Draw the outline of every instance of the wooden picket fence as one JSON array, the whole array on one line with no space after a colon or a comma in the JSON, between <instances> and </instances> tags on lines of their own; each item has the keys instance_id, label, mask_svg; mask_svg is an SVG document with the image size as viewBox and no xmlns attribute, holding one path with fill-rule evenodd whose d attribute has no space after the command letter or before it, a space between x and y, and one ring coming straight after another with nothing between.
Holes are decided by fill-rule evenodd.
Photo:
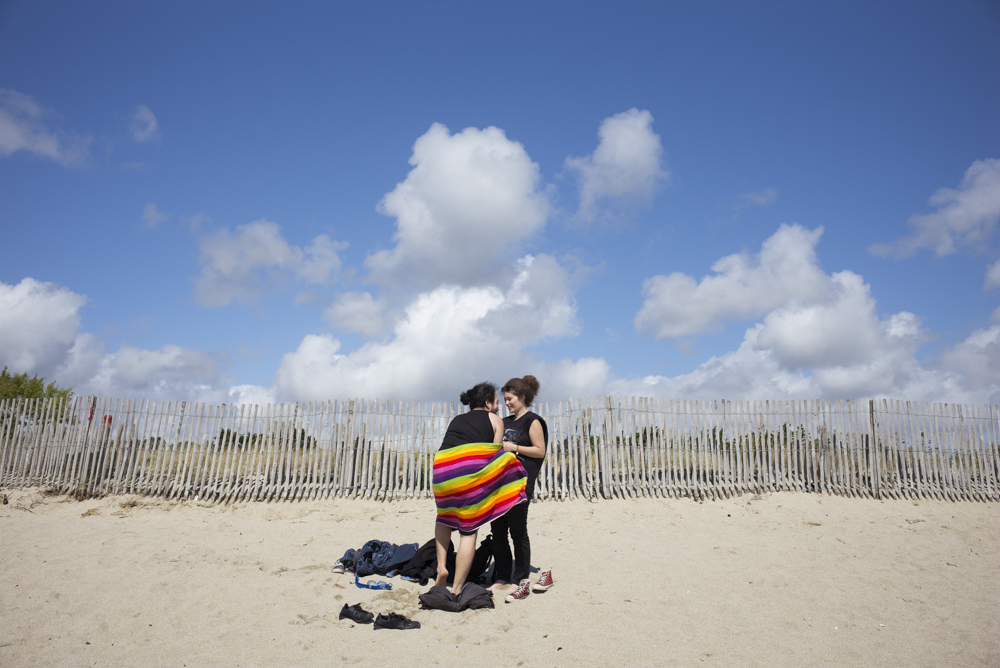
<instances>
[{"instance_id":1,"label":"wooden picket fence","mask_svg":"<svg viewBox=\"0 0 1000 668\"><path fill-rule=\"evenodd\" d=\"M660 497L726 498L747 493L790 490L875 498L923 498L1000 501L999 407L889 400L701 401L604 396L537 406L550 428L549 450L536 487L536 499ZM83 497L111 494L141 494L216 502L291 500L344 497L386 500L432 496L432 460L448 424L461 408L451 403L364 400L214 406L199 403L79 397L64 405L55 400L7 400L0 403L0 487L38 486Z\"/></svg>"}]
</instances>

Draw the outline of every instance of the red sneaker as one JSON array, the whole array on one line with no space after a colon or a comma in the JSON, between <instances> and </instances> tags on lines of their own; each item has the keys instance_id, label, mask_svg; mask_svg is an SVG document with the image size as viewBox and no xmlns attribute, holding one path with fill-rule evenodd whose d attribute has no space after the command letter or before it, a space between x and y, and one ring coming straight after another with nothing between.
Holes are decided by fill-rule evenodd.
<instances>
[{"instance_id":1,"label":"red sneaker","mask_svg":"<svg viewBox=\"0 0 1000 668\"><path fill-rule=\"evenodd\" d=\"M522 600L528 597L530 593L530 582L528 579L520 580L519 586L510 593L506 595L505 599L508 601L517 601Z\"/></svg>"},{"instance_id":2,"label":"red sneaker","mask_svg":"<svg viewBox=\"0 0 1000 668\"><path fill-rule=\"evenodd\" d=\"M551 570L547 570L542 572L539 578L531 587L532 591L539 592L544 592L551 588L554 584Z\"/></svg>"}]
</instances>

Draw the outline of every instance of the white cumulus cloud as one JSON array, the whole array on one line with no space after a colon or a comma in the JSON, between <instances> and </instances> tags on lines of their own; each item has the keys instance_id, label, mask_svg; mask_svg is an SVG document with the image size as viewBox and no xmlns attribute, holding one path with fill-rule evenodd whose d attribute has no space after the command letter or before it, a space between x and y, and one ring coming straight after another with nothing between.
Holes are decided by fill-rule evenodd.
<instances>
[{"instance_id":1,"label":"white cumulus cloud","mask_svg":"<svg viewBox=\"0 0 1000 668\"><path fill-rule=\"evenodd\" d=\"M246 385L235 385L230 388L225 403L240 404L262 405L275 402L276 400L273 390L257 385Z\"/></svg>"},{"instance_id":2,"label":"white cumulus cloud","mask_svg":"<svg viewBox=\"0 0 1000 668\"><path fill-rule=\"evenodd\" d=\"M133 141L137 143L144 143L156 141L160 138L160 131L157 119L151 110L146 105L139 105L134 112L130 126L130 130Z\"/></svg>"},{"instance_id":3,"label":"white cumulus cloud","mask_svg":"<svg viewBox=\"0 0 1000 668\"><path fill-rule=\"evenodd\" d=\"M285 355L276 375L276 383L280 396L308 399L360 396L384 398L417 398L444 397L453 394L456 381L470 383L479 376L488 377L499 357L517 355L517 347L485 331L477 325L491 311L503 305L503 294L491 287L467 288L448 286L421 295L406 310L403 320L396 326L393 338L387 342L370 342L347 355L340 353L341 342L328 335L306 335L296 351Z\"/></svg>"},{"instance_id":4,"label":"white cumulus cloud","mask_svg":"<svg viewBox=\"0 0 1000 668\"><path fill-rule=\"evenodd\" d=\"M566 169L576 174L580 193L579 217L584 220L592 220L600 214L605 205L624 207L646 204L670 175L661 167L663 151L660 138L652 129L653 117L649 111L634 108L602 120L599 130L599 144L591 155L584 157L568 157L565 162Z\"/></svg>"},{"instance_id":5,"label":"white cumulus cloud","mask_svg":"<svg viewBox=\"0 0 1000 668\"><path fill-rule=\"evenodd\" d=\"M894 348L892 332L916 334L916 317L904 311L886 322L880 321L875 311L876 303L861 276L849 271L841 271L830 276L826 299L812 303L790 301L767 314L757 334L756 345L758 349L770 350L787 369L800 369L845 366L863 362L872 356Z\"/></svg>"},{"instance_id":6,"label":"white cumulus cloud","mask_svg":"<svg viewBox=\"0 0 1000 668\"><path fill-rule=\"evenodd\" d=\"M973 332L965 341L950 347L935 359L918 360L919 350L930 338L918 315L905 311L880 317L870 286L856 272L842 271L828 275L819 268L815 251L822 229L809 231L797 226L783 226L765 242L758 257L752 259L744 254L722 258L712 267L716 274L697 281L680 273L645 282L646 301L636 319L637 329L649 329L659 338L698 334L730 318L761 318L747 329L739 349L711 358L691 372L673 377L658 375L629 379L610 378L605 386L610 392L661 397L755 399L847 398L885 396L922 400L975 403L996 402L1000 396L1000 326Z\"/></svg>"},{"instance_id":7,"label":"white cumulus cloud","mask_svg":"<svg viewBox=\"0 0 1000 668\"><path fill-rule=\"evenodd\" d=\"M755 258L743 253L723 257L712 266L714 274L697 281L692 277L678 272L667 275L658 275L646 280L643 285L644 302L633 323L637 331L648 331L657 339L696 335L721 328L725 321L758 317L786 303L818 303L828 298L832 287L831 281L817 265L815 247L823 231L822 226L810 231L798 225L783 225L763 243L760 253Z\"/></svg>"},{"instance_id":8,"label":"white cumulus cloud","mask_svg":"<svg viewBox=\"0 0 1000 668\"><path fill-rule=\"evenodd\" d=\"M226 402L229 396L231 379L224 371L225 355L206 353L200 350L169 344L155 350L146 350L124 345L116 352L102 356L92 376L78 385L76 393L127 398L180 399L218 403Z\"/></svg>"},{"instance_id":9,"label":"white cumulus cloud","mask_svg":"<svg viewBox=\"0 0 1000 668\"><path fill-rule=\"evenodd\" d=\"M935 367L937 371L945 376L945 382L952 396L985 397L985 401L992 404L1000 403L1000 374L996 373L1000 366L1000 325L994 325L988 328L975 330L962 342L946 350ZM966 401L983 404L984 399L980 398Z\"/></svg>"},{"instance_id":10,"label":"white cumulus cloud","mask_svg":"<svg viewBox=\"0 0 1000 668\"><path fill-rule=\"evenodd\" d=\"M738 349L720 356L714 356L689 373L672 377L659 375L653 375L637 378L611 380L607 386L607 391L616 394L669 398L701 399L790 398L813 398L820 396L816 387L807 375L781 367L775 358L765 351L755 350L755 330L749 330L746 338Z\"/></svg>"},{"instance_id":11,"label":"white cumulus cloud","mask_svg":"<svg viewBox=\"0 0 1000 668\"><path fill-rule=\"evenodd\" d=\"M497 128L469 128L454 134L436 123L414 145L409 175L379 202L379 211L396 218L395 247L369 255L365 263L373 280L381 285L382 292L341 292L324 311L324 318L336 330L358 332L371 340L352 352L343 350L341 340L330 334L309 334L283 359L274 379L275 395L289 400L357 396L428 399L448 398L483 378L501 382L510 376L533 372L543 379L543 393L580 381L592 389L604 382L610 370L602 359L543 361L524 351L532 345L578 333L574 292L586 267L571 271L553 256L539 252L514 259L511 254L543 228L550 210L549 198L539 184L539 170L526 151Z\"/></svg>"},{"instance_id":12,"label":"white cumulus cloud","mask_svg":"<svg viewBox=\"0 0 1000 668\"><path fill-rule=\"evenodd\" d=\"M483 129L469 128L452 135L445 126L436 123L414 143L410 164L414 166L405 179L383 198L377 207L380 212L396 218L395 248L370 254L365 263L375 280L384 283L429 287L445 282L460 285L480 284L489 279L509 253L520 242L543 227L550 208L547 195L539 189L539 170L521 144L508 139L501 129L494 127Z\"/></svg>"},{"instance_id":13,"label":"white cumulus cloud","mask_svg":"<svg viewBox=\"0 0 1000 668\"><path fill-rule=\"evenodd\" d=\"M559 387L562 378L585 377L594 388L593 378L607 376L606 363L594 360L540 362L524 352L525 347L542 340L570 335L576 332L576 309L572 294L573 277L549 255L524 256L516 264L514 278L504 287L443 285L418 295L404 310L387 341L370 341L352 352L342 352L340 341L330 335L312 334L305 336L296 351L285 354L274 380L278 397L301 400L360 396L383 398L435 399L448 398L483 378L501 382L512 376L537 371L546 387ZM362 324L379 316L367 293L355 294L334 306L341 318L349 309Z\"/></svg>"},{"instance_id":14,"label":"white cumulus cloud","mask_svg":"<svg viewBox=\"0 0 1000 668\"><path fill-rule=\"evenodd\" d=\"M916 315L904 311L882 319L874 315L874 300L862 298L849 286L841 300L829 310L859 324L859 338L842 325L829 334L810 328L815 315L807 312L785 314L782 332L773 332L775 323L767 319L749 328L739 349L709 359L692 372L673 377L654 375L641 378L609 380L607 387L610 392L670 398L779 399L891 397L919 400L994 404L1000 397L1000 380L986 370L1000 364L997 346L999 327L979 332L952 348L937 362L921 363L917 358L918 350L928 337ZM804 325L804 341L795 341L794 318L799 315Z\"/></svg>"},{"instance_id":15,"label":"white cumulus cloud","mask_svg":"<svg viewBox=\"0 0 1000 668\"><path fill-rule=\"evenodd\" d=\"M200 237L199 242L201 272L195 283L195 297L197 302L205 307L224 306L234 302L253 303L267 292L270 284L296 277L309 284L328 284L334 280L342 265L337 252L347 247L346 243L334 241L326 235L318 235L304 249L290 244L282 236L280 228L276 223L263 219L236 227L235 233L225 228Z\"/></svg>"},{"instance_id":16,"label":"white cumulus cloud","mask_svg":"<svg viewBox=\"0 0 1000 668\"><path fill-rule=\"evenodd\" d=\"M74 345L80 324L79 309L88 301L85 297L53 283L38 281L32 278L25 278L15 285L10 285L0 282L0 365L8 366L17 373L25 372L49 376L68 359L70 350Z\"/></svg>"},{"instance_id":17,"label":"white cumulus cloud","mask_svg":"<svg viewBox=\"0 0 1000 668\"><path fill-rule=\"evenodd\" d=\"M348 247L347 242L338 242L333 240L327 235L323 234L316 237L305 246L302 260L295 268L296 273L308 284L325 285L334 281L341 268L341 262L338 253Z\"/></svg>"},{"instance_id":18,"label":"white cumulus cloud","mask_svg":"<svg viewBox=\"0 0 1000 668\"><path fill-rule=\"evenodd\" d=\"M552 255L540 254L536 256L527 255L515 263L516 273L505 291L503 304L490 312L483 320L483 326L497 336L520 345L528 345L539 340L554 339L577 334L576 307L573 297L575 279Z\"/></svg>"},{"instance_id":19,"label":"white cumulus cloud","mask_svg":"<svg viewBox=\"0 0 1000 668\"><path fill-rule=\"evenodd\" d=\"M83 162L88 154L88 149L92 139L54 130L44 123L44 119L56 116L53 112L44 108L30 96L16 91L0 88L0 156L7 156L18 151L24 151L48 158L64 166L71 166Z\"/></svg>"},{"instance_id":20,"label":"white cumulus cloud","mask_svg":"<svg viewBox=\"0 0 1000 668\"><path fill-rule=\"evenodd\" d=\"M60 385L72 387L77 395L93 395L126 398L177 399L208 401L215 403L230 401L231 379L225 370L228 361L224 353L208 353L175 345L166 345L156 350L146 350L124 345L115 353L106 353L104 343L92 334L80 331L80 309L88 302L86 297L54 284L26 278L16 285L0 284L0 366L8 366L12 373L36 374Z\"/></svg>"},{"instance_id":21,"label":"white cumulus cloud","mask_svg":"<svg viewBox=\"0 0 1000 668\"><path fill-rule=\"evenodd\" d=\"M554 402L572 400L585 397L591 397L608 391L612 373L610 364L603 358L587 357L574 360L565 358L554 361L542 361L526 372L516 371L513 375L521 377L526 373L533 373L543 384L539 394L539 401ZM505 377L497 382L505 382Z\"/></svg>"},{"instance_id":22,"label":"white cumulus cloud","mask_svg":"<svg viewBox=\"0 0 1000 668\"><path fill-rule=\"evenodd\" d=\"M387 313L388 305L377 300L368 292L349 292L337 294L331 305L324 310L324 319L337 329L357 332L366 337L373 337L382 334L390 323L391 316Z\"/></svg>"},{"instance_id":23,"label":"white cumulus cloud","mask_svg":"<svg viewBox=\"0 0 1000 668\"><path fill-rule=\"evenodd\" d=\"M937 256L949 255L964 247L973 250L981 250L995 230L1000 216L1000 159L986 159L974 162L966 172L957 189L941 188L930 199L930 204L938 208L933 213L913 216L908 220L912 233L891 244L875 244L869 247L870 252L877 255L892 255L906 258L922 248L932 248Z\"/></svg>"}]
</instances>

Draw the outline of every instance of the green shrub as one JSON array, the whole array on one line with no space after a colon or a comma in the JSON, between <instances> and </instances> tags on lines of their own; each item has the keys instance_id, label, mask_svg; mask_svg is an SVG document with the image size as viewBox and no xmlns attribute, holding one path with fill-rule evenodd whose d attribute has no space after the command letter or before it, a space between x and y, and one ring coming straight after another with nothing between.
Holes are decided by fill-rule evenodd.
<instances>
[{"instance_id":1,"label":"green shrub","mask_svg":"<svg viewBox=\"0 0 1000 668\"><path fill-rule=\"evenodd\" d=\"M55 382L45 383L45 379L36 376L29 378L27 372L17 375L9 373L6 365L0 373L0 400L16 398L25 398L32 399L43 398L48 399L59 398L63 400L63 405L69 402L73 395L72 388L60 388Z\"/></svg>"}]
</instances>

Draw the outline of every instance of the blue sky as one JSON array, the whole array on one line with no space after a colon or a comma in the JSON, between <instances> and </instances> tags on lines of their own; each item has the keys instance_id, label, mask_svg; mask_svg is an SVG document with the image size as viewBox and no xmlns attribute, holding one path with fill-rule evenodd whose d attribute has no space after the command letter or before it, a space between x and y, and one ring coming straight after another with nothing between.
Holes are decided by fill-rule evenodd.
<instances>
[{"instance_id":1,"label":"blue sky","mask_svg":"<svg viewBox=\"0 0 1000 668\"><path fill-rule=\"evenodd\" d=\"M602 392L684 398L889 397L1000 403L1000 122L1000 9L995 2L681 3L100 3L0 3L0 334L0 364L72 385L79 394L233 402L354 397L450 400L473 382L535 373L546 401Z\"/></svg>"}]
</instances>

